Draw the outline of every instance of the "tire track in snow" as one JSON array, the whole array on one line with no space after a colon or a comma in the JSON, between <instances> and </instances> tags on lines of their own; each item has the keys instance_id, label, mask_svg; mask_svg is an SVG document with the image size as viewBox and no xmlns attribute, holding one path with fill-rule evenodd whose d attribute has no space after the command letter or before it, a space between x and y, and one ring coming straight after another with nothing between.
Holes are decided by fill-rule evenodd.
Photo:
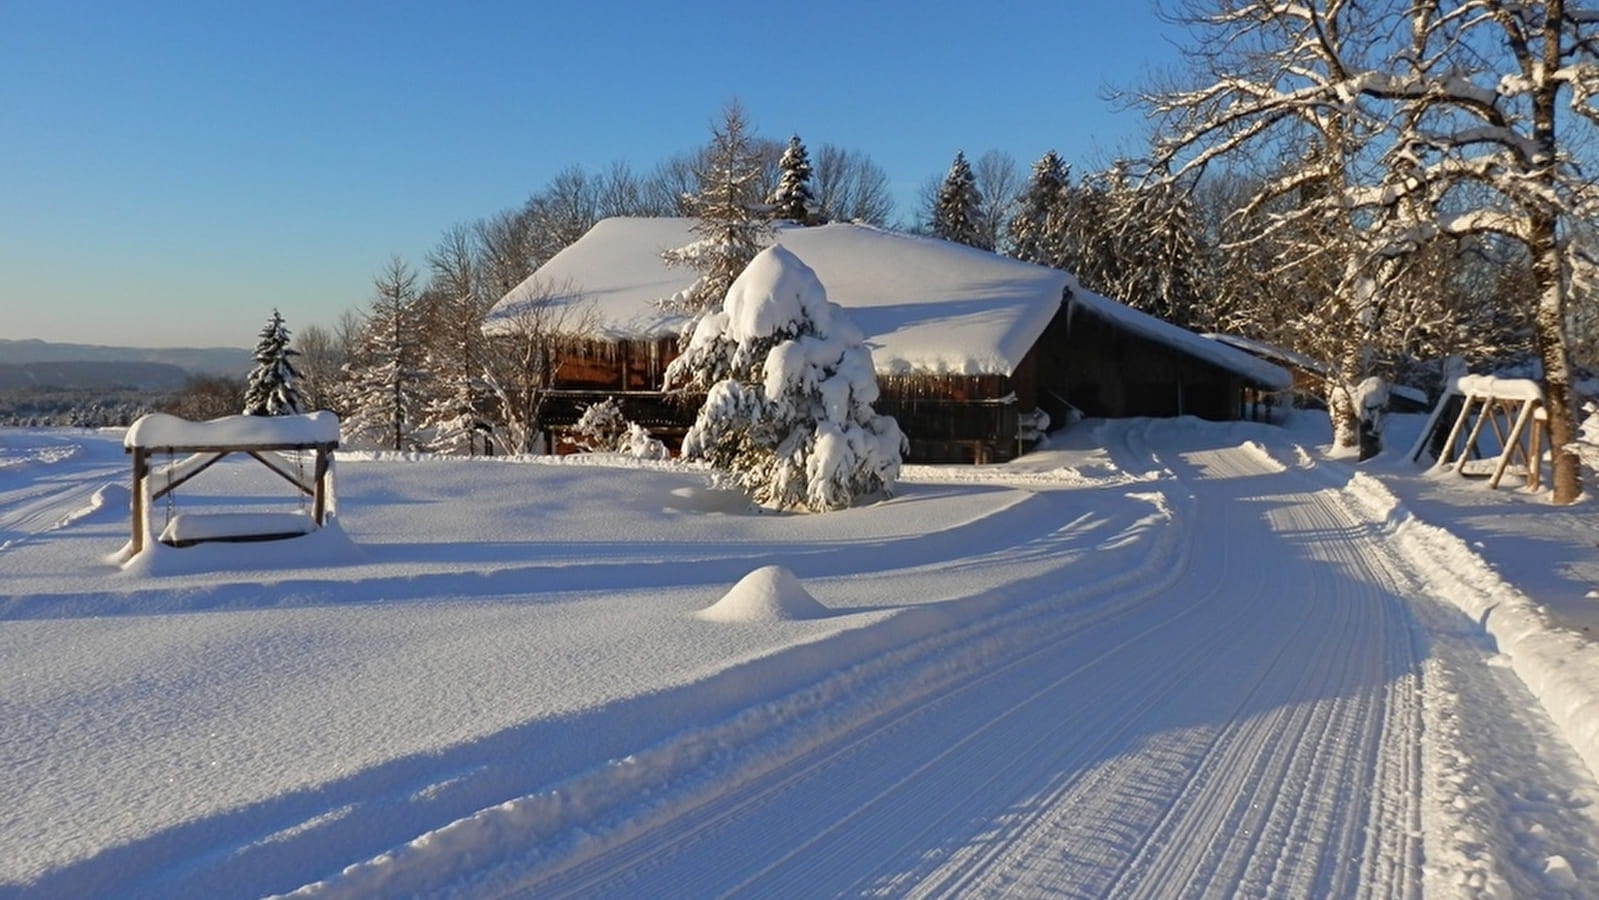
<instances>
[{"instance_id":1,"label":"tire track in snow","mask_svg":"<svg viewBox=\"0 0 1599 900\"><path fill-rule=\"evenodd\" d=\"M1300 815L1308 806L1295 804L1286 818L1262 819L1269 800L1290 783L1336 784L1342 775L1315 774L1335 772L1318 734L1325 735L1341 702L1285 706L1286 713L1244 722L1235 716L1207 750L1211 763L1189 762L1185 769L1191 776L1158 825L1145 835L1140 858L1129 863L1114 886L1075 887L1079 896L1126 895L1180 896L1174 876L1197 869L1199 874L1189 882L1189 894L1253 892L1258 888L1242 877L1210 874L1222 869L1213 857L1197 861L1167 849L1204 841L1218 833L1255 835L1230 847L1235 858L1258 861L1282 858L1277 853L1260 852L1263 840L1290 847L1300 844L1320 846L1315 817ZM1206 800L1207 793L1227 798L1231 792L1253 784L1252 800L1232 806L1223 820L1215 817L1224 807ZM1219 789L1204 786L1200 776L1209 768L1244 770L1244 777ZM1308 671L1301 680L1302 686L1328 674L1338 656L1327 655L1323 672ZM1309 754L1281 747L1287 735L1300 735L1296 745L1313 747ZM1231 464L1215 468L1230 477L1247 476L1249 471ZM1345 608L1340 627L1347 629L1354 616ZM1275 591L1267 584L1256 596L1269 599ZM1287 836L1276 838L1262 833L1273 828ZM1257 691L1271 682L1263 678L1254 683ZM1321 893L1291 888L1290 894ZM1280 653L1276 665L1280 668L1284 655ZM1345 829L1345 844L1353 829ZM1094 802L1091 798L1078 798L1079 802Z\"/></svg>"},{"instance_id":2,"label":"tire track in snow","mask_svg":"<svg viewBox=\"0 0 1599 900\"><path fill-rule=\"evenodd\" d=\"M109 482L120 483L123 473L116 467L86 452L83 445L63 436L39 435L38 439L50 442L37 447L9 448L0 460L0 553L30 538L65 526L95 507L94 497ZM17 472L28 475L20 487L6 488L6 482ZM38 475L31 470L41 467L48 474Z\"/></svg>"},{"instance_id":3,"label":"tire track in snow","mask_svg":"<svg viewBox=\"0 0 1599 900\"><path fill-rule=\"evenodd\" d=\"M991 565L1012 575L992 589L1006 600L999 606L979 597L996 612L971 622L944 624L922 641L826 677L812 687L741 713L720 726L684 733L605 768L577 776L549 791L518 798L430 833L328 881L306 886L301 892L326 896L362 896L375 892L522 893L533 878L540 896L555 890L551 881L621 841L640 841L659 834L696 834L703 829L690 812L719 803L731 792L753 784L798 753L815 753L837 735L942 691L1021 648L1104 621L1114 621L1148 594L1136 586L1153 578L1152 590L1180 571L1183 546L1170 540L1180 529L1151 529L1147 519L1167 515L1159 495L1145 496L1157 513L1126 523L1127 531L1092 555L1093 571L1106 573L1097 582L1079 576L1071 583L1078 603L1063 611L1054 604L1036 602L1034 594L1044 575L1016 580L1015 563L1074 536L1075 522L1057 523L1057 534L1028 540L993 558ZM579 809L580 832L561 832L563 813ZM471 863L500 853L509 858L489 872ZM622 807L611 813L612 794L624 794ZM1057 565L1084 560L1069 553ZM1145 540L1131 541L1140 531L1149 533ZM672 824L665 833L656 829L667 820Z\"/></svg>"},{"instance_id":4,"label":"tire track in snow","mask_svg":"<svg viewBox=\"0 0 1599 900\"><path fill-rule=\"evenodd\" d=\"M828 884L829 873L850 868L840 862L881 854L883 840L892 839L902 809L925 811L933 794L946 802L946 808L910 836L909 844L922 835L936 835L947 821L961 818L968 804L983 799L987 789L1008 775L1003 769L992 773L984 760L1001 751L1024 757L1073 727L1072 720L1061 720L1055 730L1042 735L1022 734L1028 743L1016 746L1001 726L1020 720L1072 685L1096 663L1120 651L1145 634L1135 633L1050 683L997 713L961 701L992 680L1010 678L1035 683L1043 673L1028 666L1045 648L1035 648L942 694L847 736L840 745L784 768L773 785L741 791L710 804L712 820L661 834L645 848L631 848L620 857L597 860L587 866L594 873L526 886L539 896L579 896L604 887L622 869L628 881L675 885L685 896L767 891L762 876L783 869L782 879L822 893L848 893L850 886ZM777 820L755 830L778 829L786 819L830 823L779 859L739 881L727 876L738 866L704 866L701 858L682 858L705 832L744 818L775 814ZM1113 710L1105 728L1083 730L1074 746L1096 754L1119 741L1140 709ZM905 757L899 752L868 754L897 739L924 744L928 727L936 728L945 740L938 751L907 774L898 769ZM760 808L780 790L796 790L799 804L773 814ZM860 802L851 785L876 794L870 802L839 812L837 801ZM862 842L840 834L849 825L877 836L878 840ZM1170 682L1179 681L1186 667L1176 663L1169 667ZM950 785L963 786L959 798L951 799ZM949 711L968 718L945 717ZM865 814L876 821L856 821Z\"/></svg>"},{"instance_id":5,"label":"tire track in snow","mask_svg":"<svg viewBox=\"0 0 1599 900\"><path fill-rule=\"evenodd\" d=\"M1178 472L1179 482L1197 493L1199 522L1175 582L1118 618L1039 645L971 680L856 729L839 744L795 759L772 781L727 792L696 811L551 879L520 885L514 893L707 896L722 892L792 895L859 893L1104 896L1410 896L1417 890L1415 662L1406 610L1384 574L1367 566L1370 532L1323 495L1249 447L1150 453L1142 433L1123 433L1124 451ZM1273 509L1322 549L1330 590L1319 576L1309 591L1291 581L1299 566L1271 564L1275 548L1250 556L1245 544L1274 539ZM1269 477L1272 496L1234 497L1245 480ZM1182 433L1154 437L1180 445Z\"/></svg>"}]
</instances>

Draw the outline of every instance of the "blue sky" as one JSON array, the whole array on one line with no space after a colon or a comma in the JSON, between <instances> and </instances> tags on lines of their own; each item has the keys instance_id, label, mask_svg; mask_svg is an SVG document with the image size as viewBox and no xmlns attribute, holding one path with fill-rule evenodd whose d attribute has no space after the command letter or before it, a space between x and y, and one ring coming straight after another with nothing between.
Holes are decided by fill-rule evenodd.
<instances>
[{"instance_id":1,"label":"blue sky","mask_svg":"<svg viewBox=\"0 0 1599 900\"><path fill-rule=\"evenodd\" d=\"M395 253L417 265L445 228L518 205L564 167L627 161L638 171L706 141L709 125L731 97L742 101L758 134L864 150L888 171L907 220L918 184L946 169L955 151L1005 150L1025 165L1052 147L1081 169L1143 142L1144 120L1103 100L1105 87L1134 87L1179 56L1150 2L814 2L803 4L565 2L214 2L201 4L0 0L0 337L153 346L248 346L274 306L292 327L332 323L345 308L365 308L373 275Z\"/></svg>"}]
</instances>

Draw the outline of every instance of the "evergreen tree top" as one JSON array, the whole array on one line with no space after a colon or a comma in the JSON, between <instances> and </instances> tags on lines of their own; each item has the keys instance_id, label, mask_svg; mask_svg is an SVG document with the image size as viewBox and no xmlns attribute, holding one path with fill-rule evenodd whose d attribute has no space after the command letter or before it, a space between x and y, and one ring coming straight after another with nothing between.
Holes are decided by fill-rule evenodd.
<instances>
[{"instance_id":1,"label":"evergreen tree top","mask_svg":"<svg viewBox=\"0 0 1599 900\"><path fill-rule=\"evenodd\" d=\"M779 182L768 201L771 207L771 218L802 224L811 224L814 218L815 196L812 187L812 170L806 148L798 136L793 135L779 162L780 174Z\"/></svg>"},{"instance_id":2,"label":"evergreen tree top","mask_svg":"<svg viewBox=\"0 0 1599 900\"><path fill-rule=\"evenodd\" d=\"M939 189L933 213L932 230L935 236L948 240L973 246L981 246L983 242L980 232L979 215L982 197L976 185L974 175L962 151L958 151Z\"/></svg>"}]
</instances>

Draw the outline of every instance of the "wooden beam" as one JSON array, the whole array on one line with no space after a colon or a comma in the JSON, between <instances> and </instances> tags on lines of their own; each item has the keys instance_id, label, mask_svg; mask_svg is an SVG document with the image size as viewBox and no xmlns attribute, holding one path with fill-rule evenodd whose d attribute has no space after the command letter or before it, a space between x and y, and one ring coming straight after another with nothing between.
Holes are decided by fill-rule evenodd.
<instances>
[{"instance_id":1,"label":"wooden beam","mask_svg":"<svg viewBox=\"0 0 1599 900\"><path fill-rule=\"evenodd\" d=\"M1515 452L1520 451L1522 434L1538 401L1533 399L1528 399L1523 402L1519 415L1510 430L1507 441L1503 442L1501 456L1489 483L1490 488L1497 488Z\"/></svg>"},{"instance_id":2,"label":"wooden beam","mask_svg":"<svg viewBox=\"0 0 1599 900\"><path fill-rule=\"evenodd\" d=\"M1530 446L1528 471L1525 485L1530 489L1535 490L1541 489L1541 475L1543 451L1542 446L1546 424L1546 419L1535 412L1529 440Z\"/></svg>"},{"instance_id":3,"label":"wooden beam","mask_svg":"<svg viewBox=\"0 0 1599 900\"><path fill-rule=\"evenodd\" d=\"M147 504L148 452L142 448L130 448L133 461L132 473L133 487L131 494L130 507L131 527L130 542L132 553L136 554L142 551L147 530Z\"/></svg>"},{"instance_id":4,"label":"wooden beam","mask_svg":"<svg viewBox=\"0 0 1599 900\"><path fill-rule=\"evenodd\" d=\"M1443 446L1437 463L1438 467L1446 467L1455 458L1455 443L1469 418L1469 411L1474 398L1469 394L1465 394L1463 398L1462 406Z\"/></svg>"},{"instance_id":5,"label":"wooden beam","mask_svg":"<svg viewBox=\"0 0 1599 900\"><path fill-rule=\"evenodd\" d=\"M318 448L315 453L314 470L314 488L312 510L312 518L318 527L324 526L331 483L331 463L330 454L326 449Z\"/></svg>"},{"instance_id":6,"label":"wooden beam","mask_svg":"<svg viewBox=\"0 0 1599 900\"><path fill-rule=\"evenodd\" d=\"M168 477L162 487L151 495L152 500L160 499L199 474L226 456L227 452L219 452L194 469L177 478ZM169 464L162 470L169 473L182 462ZM192 454L189 459L204 455L204 452Z\"/></svg>"},{"instance_id":7,"label":"wooden beam","mask_svg":"<svg viewBox=\"0 0 1599 900\"><path fill-rule=\"evenodd\" d=\"M314 488L302 480L301 474L289 470L287 461L273 452L269 457L254 450L243 451L307 495L314 495Z\"/></svg>"},{"instance_id":8,"label":"wooden beam","mask_svg":"<svg viewBox=\"0 0 1599 900\"><path fill-rule=\"evenodd\" d=\"M1469 452L1475 450L1480 433L1486 421L1492 417L1493 397L1482 398L1483 406L1461 452L1460 460L1455 467L1456 471L1464 475L1464 464ZM1463 416L1470 408L1470 400L1463 410Z\"/></svg>"}]
</instances>

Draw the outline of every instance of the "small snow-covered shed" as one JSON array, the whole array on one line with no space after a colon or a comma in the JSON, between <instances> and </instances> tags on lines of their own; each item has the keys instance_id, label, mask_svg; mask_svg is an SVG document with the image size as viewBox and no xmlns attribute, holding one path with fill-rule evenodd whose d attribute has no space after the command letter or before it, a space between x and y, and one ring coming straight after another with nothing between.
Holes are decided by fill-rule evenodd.
<instances>
[{"instance_id":1,"label":"small snow-covered shed","mask_svg":"<svg viewBox=\"0 0 1599 900\"><path fill-rule=\"evenodd\" d=\"M847 222L817 227L778 226L772 239L806 263L867 337L881 390L877 411L894 416L910 440L912 461L997 461L1013 458L1037 438L1039 425L1063 422L1070 403L1093 415L1191 414L1233 419L1243 414L1241 384L1286 385L1289 376L1279 368L1084 291L1069 274L942 240ZM687 318L664 302L692 284L698 273L665 264L661 252L692 242L692 218L614 218L602 221L498 302L484 328L492 333L509 326L529 301L587 305L596 327L574 345L545 408L546 426L569 426L587 405L614 395L629 417L668 439L692 421L694 409L676 405L661 392L664 374ZM1166 382L1149 394L1177 395L1176 403L1144 403L1108 381L1135 382L1146 375ZM1068 400L1087 384L1106 402L1082 406ZM1201 400L1201 384L1215 389Z\"/></svg>"}]
</instances>

